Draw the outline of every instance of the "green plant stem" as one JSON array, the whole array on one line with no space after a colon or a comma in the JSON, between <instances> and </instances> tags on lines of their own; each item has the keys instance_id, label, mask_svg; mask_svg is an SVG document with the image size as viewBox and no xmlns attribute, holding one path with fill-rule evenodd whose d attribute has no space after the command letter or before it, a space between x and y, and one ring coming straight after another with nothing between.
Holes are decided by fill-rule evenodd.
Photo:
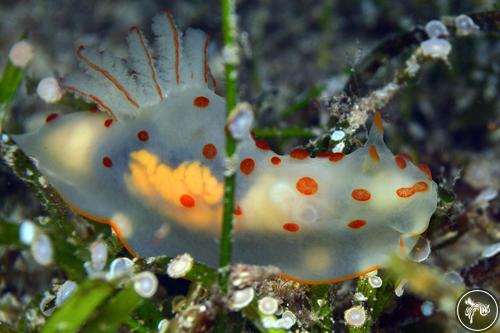
<instances>
[{"instance_id":1,"label":"green plant stem","mask_svg":"<svg viewBox=\"0 0 500 333\"><path fill-rule=\"evenodd\" d=\"M225 68L226 92L226 113L227 119L235 109L238 100L237 89L237 80L238 74L237 70L238 58L238 52L236 40L237 34L237 27L235 7L235 0L221 0L222 18L222 29L224 44L224 51L226 55ZM232 240L232 231L233 209L234 204L233 200L235 183L235 177L233 173L225 175L225 179L223 203L223 218L221 235L220 254L220 268L228 266L231 262ZM236 151L237 143L228 131L226 134L226 156L230 159L234 157ZM227 273L222 273L220 284L224 290L227 278Z\"/></svg>"},{"instance_id":2,"label":"green plant stem","mask_svg":"<svg viewBox=\"0 0 500 333\"><path fill-rule=\"evenodd\" d=\"M258 139L264 138L311 138L316 136L313 129L307 128L293 127L291 128L254 128L253 131L255 134Z\"/></svg>"}]
</instances>

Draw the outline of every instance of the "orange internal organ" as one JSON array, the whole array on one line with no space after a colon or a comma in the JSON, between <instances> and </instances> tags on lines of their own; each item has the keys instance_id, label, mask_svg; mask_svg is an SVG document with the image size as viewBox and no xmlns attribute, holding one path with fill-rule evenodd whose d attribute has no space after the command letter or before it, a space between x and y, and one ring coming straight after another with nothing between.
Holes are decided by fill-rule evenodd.
<instances>
[{"instance_id":1,"label":"orange internal organ","mask_svg":"<svg viewBox=\"0 0 500 333\"><path fill-rule=\"evenodd\" d=\"M315 194L318 190L318 185L316 181L313 178L309 177L302 177L297 181L296 185L296 189L301 193L305 195L310 195Z\"/></svg>"},{"instance_id":2,"label":"orange internal organ","mask_svg":"<svg viewBox=\"0 0 500 333\"><path fill-rule=\"evenodd\" d=\"M380 160L380 157L377 150L375 145L371 145L369 149L369 153L372 158L378 161Z\"/></svg>"},{"instance_id":3,"label":"orange internal organ","mask_svg":"<svg viewBox=\"0 0 500 333\"><path fill-rule=\"evenodd\" d=\"M396 190L396 194L400 197L403 198L407 198L413 196L415 193L420 192L424 192L428 190L429 189L429 185L425 182L423 181L419 181L410 187L404 188L400 188Z\"/></svg>"},{"instance_id":4,"label":"orange internal organ","mask_svg":"<svg viewBox=\"0 0 500 333\"><path fill-rule=\"evenodd\" d=\"M160 212L193 229L200 230L200 229L217 231L222 211L221 204L223 192L223 185L212 174L209 168L202 165L197 161L182 162L178 167L173 168L166 164L161 162L157 156L145 149L132 152L130 156L129 166L130 172L125 177L129 190L141 198L147 204L155 208Z\"/></svg>"},{"instance_id":5,"label":"orange internal organ","mask_svg":"<svg viewBox=\"0 0 500 333\"><path fill-rule=\"evenodd\" d=\"M365 189L354 189L352 192L352 198L358 201L368 201L371 197L371 196L370 192Z\"/></svg>"}]
</instances>

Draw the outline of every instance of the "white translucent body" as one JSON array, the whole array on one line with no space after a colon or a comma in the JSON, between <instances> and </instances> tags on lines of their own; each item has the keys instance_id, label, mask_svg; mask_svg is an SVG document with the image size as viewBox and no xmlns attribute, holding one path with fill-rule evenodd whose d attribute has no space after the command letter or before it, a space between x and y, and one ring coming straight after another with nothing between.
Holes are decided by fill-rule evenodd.
<instances>
[{"instance_id":1,"label":"white translucent body","mask_svg":"<svg viewBox=\"0 0 500 333\"><path fill-rule=\"evenodd\" d=\"M74 76L70 79L74 91L98 103L103 113L80 112L58 117L33 133L13 137L23 150L38 161L41 171L67 202L81 214L94 220L112 225L129 249L141 256L191 254L195 260L215 266L218 262L224 164L225 101L210 89L211 82L204 52L204 34L190 29L183 40L165 14L155 19L154 30L158 38L156 55L151 66L144 63L153 52L147 45L143 48L137 30L131 31L129 64L85 50L84 57L100 69L86 68L87 74ZM271 163L271 158L279 156L271 151L258 148L249 134L240 141L237 160L235 206L240 210L235 215L234 260L247 263L278 266L286 276L309 282L346 279L377 268L394 252L411 249L415 243L414 236L424 231L436 206L436 184L409 161L404 169L397 167L393 155L384 144L380 127L373 126L366 146L336 162L323 158L295 159L289 156L280 156L281 164ZM297 190L297 182L304 177L313 178L319 187L314 194L306 195ZM418 182L426 182L428 189L406 198L398 197L397 189L410 187ZM372 194L370 200L362 202L353 199L352 191L359 188L366 189ZM354 220L364 220L367 224L357 230L347 225ZM216 147L217 153L208 157L205 152L208 143ZM240 168L241 162L250 159L254 162L251 170ZM292 233L284 226L290 222L299 228ZM369 154L369 149L377 149L379 160ZM137 74L125 74L128 64ZM138 139L139 132L148 133L147 139ZM110 127L105 126L107 119L114 119ZM179 38L173 46L172 41L176 34ZM103 161L108 157L112 165Z\"/></svg>"}]
</instances>

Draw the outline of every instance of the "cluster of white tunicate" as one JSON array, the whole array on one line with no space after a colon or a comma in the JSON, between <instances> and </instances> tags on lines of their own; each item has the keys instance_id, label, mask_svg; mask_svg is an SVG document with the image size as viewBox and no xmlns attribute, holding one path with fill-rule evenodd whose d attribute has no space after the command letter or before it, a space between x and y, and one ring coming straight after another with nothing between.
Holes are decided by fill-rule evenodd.
<instances>
[{"instance_id":1,"label":"cluster of white tunicate","mask_svg":"<svg viewBox=\"0 0 500 333\"><path fill-rule=\"evenodd\" d=\"M283 329L288 330L292 328L295 324L297 322L297 318L296 317L292 312L287 310L282 313L281 318L277 319L276 318L271 316L267 316L262 319L262 323L265 328L268 329Z\"/></svg>"},{"instance_id":2,"label":"cluster of white tunicate","mask_svg":"<svg viewBox=\"0 0 500 333\"><path fill-rule=\"evenodd\" d=\"M46 77L39 82L36 90L41 99L48 103L55 103L59 101L62 97L63 91L57 80L53 77Z\"/></svg>"},{"instance_id":3,"label":"cluster of white tunicate","mask_svg":"<svg viewBox=\"0 0 500 333\"><path fill-rule=\"evenodd\" d=\"M469 16L463 14L458 16L457 16L454 21L456 27L456 31L457 35L462 36L466 36L472 33L480 30L480 29Z\"/></svg>"},{"instance_id":4,"label":"cluster of white tunicate","mask_svg":"<svg viewBox=\"0 0 500 333\"><path fill-rule=\"evenodd\" d=\"M135 275L133 279L134 289L138 295L145 298L149 298L153 296L156 292L158 287L158 280L155 274L151 272L145 271Z\"/></svg>"},{"instance_id":5,"label":"cluster of white tunicate","mask_svg":"<svg viewBox=\"0 0 500 333\"><path fill-rule=\"evenodd\" d=\"M430 57L434 59L441 59L446 60L451 50L451 45L445 38L440 38L449 35L446 27L441 21L435 20L431 20L425 25L425 30L429 38L421 43L420 47L424 56Z\"/></svg>"},{"instance_id":6,"label":"cluster of white tunicate","mask_svg":"<svg viewBox=\"0 0 500 333\"><path fill-rule=\"evenodd\" d=\"M190 254L186 253L173 258L170 262L167 267L167 273L169 277L174 278L182 278L192 269L194 260Z\"/></svg>"},{"instance_id":7,"label":"cluster of white tunicate","mask_svg":"<svg viewBox=\"0 0 500 333\"><path fill-rule=\"evenodd\" d=\"M237 290L232 293L230 307L234 310L239 310L247 306L251 303L255 296L255 292L253 288L252 287L248 287L248 288Z\"/></svg>"},{"instance_id":8,"label":"cluster of white tunicate","mask_svg":"<svg viewBox=\"0 0 500 333\"><path fill-rule=\"evenodd\" d=\"M23 40L14 44L11 49L8 56L11 63L18 67L23 68L30 62L33 56L33 49L32 45L28 42Z\"/></svg>"},{"instance_id":9,"label":"cluster of white tunicate","mask_svg":"<svg viewBox=\"0 0 500 333\"><path fill-rule=\"evenodd\" d=\"M113 260L110 265L109 271L107 274L107 279L109 280L113 280L119 278L128 276L132 274L133 272L133 265L134 265L133 261L128 258L122 257Z\"/></svg>"},{"instance_id":10,"label":"cluster of white tunicate","mask_svg":"<svg viewBox=\"0 0 500 333\"><path fill-rule=\"evenodd\" d=\"M367 317L367 316L366 312L362 306L358 305L359 306L355 306L348 309L344 312L344 318L347 325L355 328L363 326L366 321Z\"/></svg>"},{"instance_id":11,"label":"cluster of white tunicate","mask_svg":"<svg viewBox=\"0 0 500 333\"><path fill-rule=\"evenodd\" d=\"M68 280L67 280L60 286L56 293L55 305L58 307L68 299L77 289L77 285L74 281Z\"/></svg>"},{"instance_id":12,"label":"cluster of white tunicate","mask_svg":"<svg viewBox=\"0 0 500 333\"><path fill-rule=\"evenodd\" d=\"M265 315L272 315L276 313L279 307L279 303L277 299L269 296L266 296L259 300L258 304L258 308L261 313Z\"/></svg>"}]
</instances>

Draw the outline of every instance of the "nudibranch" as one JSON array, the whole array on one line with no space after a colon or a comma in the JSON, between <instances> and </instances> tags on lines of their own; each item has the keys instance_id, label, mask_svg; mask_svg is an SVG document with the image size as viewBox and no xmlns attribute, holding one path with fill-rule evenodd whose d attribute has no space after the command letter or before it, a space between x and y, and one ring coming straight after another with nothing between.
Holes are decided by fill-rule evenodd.
<instances>
[{"instance_id":1,"label":"nudibranch","mask_svg":"<svg viewBox=\"0 0 500 333\"><path fill-rule=\"evenodd\" d=\"M128 56L126 60L81 47L76 51L84 71L63 79L65 89L95 103L101 112L79 112L63 115L52 114L37 132L13 137L23 150L37 162L40 170L74 210L89 219L110 225L130 252L141 256L172 255L188 252L197 260L212 265L218 262L218 238L221 222L225 155L224 150L225 100L213 92L214 83L207 61L208 38L202 31L190 29L183 35L177 28L171 14L165 13L154 18L153 29L156 40L152 47L138 28L131 28L128 38ZM393 155L383 142L382 118L377 112L365 146L348 155L329 152L313 159L305 150L296 149L285 156L274 153L265 142L254 141L250 134L241 141L238 150L234 220L234 260L246 263L278 266L285 277L309 283L335 282L355 277L376 269L395 251L407 252L414 246L417 236L426 230L437 203L436 186L427 167L418 167L405 155Z\"/></svg>"}]
</instances>

